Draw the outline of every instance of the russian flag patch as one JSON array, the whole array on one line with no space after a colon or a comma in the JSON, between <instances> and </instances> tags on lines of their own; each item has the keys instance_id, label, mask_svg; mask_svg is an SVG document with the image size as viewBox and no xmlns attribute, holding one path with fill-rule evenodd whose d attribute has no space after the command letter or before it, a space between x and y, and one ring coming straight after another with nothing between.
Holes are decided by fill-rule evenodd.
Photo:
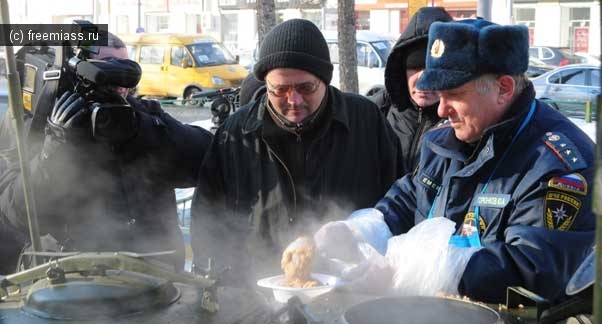
<instances>
[{"instance_id":1,"label":"russian flag patch","mask_svg":"<svg viewBox=\"0 0 602 324\"><path fill-rule=\"evenodd\" d=\"M577 173L572 173L570 174L551 178L548 182L548 187L553 188L567 192L576 193L582 195L587 195L587 182L581 174Z\"/></svg>"}]
</instances>

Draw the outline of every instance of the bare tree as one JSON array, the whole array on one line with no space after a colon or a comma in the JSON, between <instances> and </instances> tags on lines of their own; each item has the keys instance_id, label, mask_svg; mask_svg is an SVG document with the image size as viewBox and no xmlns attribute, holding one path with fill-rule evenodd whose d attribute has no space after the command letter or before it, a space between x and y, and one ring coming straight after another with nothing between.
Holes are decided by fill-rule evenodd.
<instances>
[{"instance_id":1,"label":"bare tree","mask_svg":"<svg viewBox=\"0 0 602 324\"><path fill-rule=\"evenodd\" d=\"M258 46L261 44L265 36L276 24L275 4L274 0L257 0L257 14Z\"/></svg>"},{"instance_id":2,"label":"bare tree","mask_svg":"<svg viewBox=\"0 0 602 324\"><path fill-rule=\"evenodd\" d=\"M358 93L357 58L356 47L355 6L355 0L338 0L338 18L337 22L339 51L339 64L340 90L348 92Z\"/></svg>"}]
</instances>

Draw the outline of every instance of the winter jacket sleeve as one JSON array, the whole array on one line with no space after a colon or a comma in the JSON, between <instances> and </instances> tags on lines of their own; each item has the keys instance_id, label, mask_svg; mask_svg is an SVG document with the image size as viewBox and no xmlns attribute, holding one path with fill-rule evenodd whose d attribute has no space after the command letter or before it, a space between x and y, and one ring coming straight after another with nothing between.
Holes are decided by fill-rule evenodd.
<instances>
[{"instance_id":1,"label":"winter jacket sleeve","mask_svg":"<svg viewBox=\"0 0 602 324\"><path fill-rule=\"evenodd\" d=\"M413 219L414 212L417 208L415 192L416 187L413 181L413 174L407 174L393 184L382 199L376 204L375 208L379 210L383 213L385 222L386 222L393 235L398 235L406 232L415 225L414 218Z\"/></svg>"},{"instance_id":2,"label":"winter jacket sleeve","mask_svg":"<svg viewBox=\"0 0 602 324\"><path fill-rule=\"evenodd\" d=\"M17 148L12 124L8 114L6 114L0 127L0 153L1 157L0 164L0 223L4 230L12 229L27 234L27 220L25 217L25 208L23 186ZM28 151L30 178L34 187L39 185L47 175L43 170L42 165L42 156L40 143L36 144L30 144L36 147L27 147ZM32 120L25 120L26 124Z\"/></svg>"},{"instance_id":3,"label":"winter jacket sleeve","mask_svg":"<svg viewBox=\"0 0 602 324\"><path fill-rule=\"evenodd\" d=\"M155 162L161 164L162 176L172 186L181 188L194 186L198 177L198 172L204 156L209 147L212 136L210 132L200 127L184 124L172 117L160 108L160 104L153 100L139 100L127 98L135 108L138 126L135 137L119 147L119 151L131 158L138 156L151 154Z\"/></svg>"},{"instance_id":4,"label":"winter jacket sleeve","mask_svg":"<svg viewBox=\"0 0 602 324\"><path fill-rule=\"evenodd\" d=\"M595 224L595 216L592 211L592 191L589 187L593 182L594 173L592 152L593 144L586 138L569 138L557 132L545 136L558 138L548 143L537 168L530 169L516 187L512 205L504 220L500 218L500 223L508 223L498 231L498 240L488 240L483 243L483 249L473 255L463 275L458 289L461 293L480 300L493 301L504 301L507 286L522 286L552 301L560 301L566 297L564 293L567 283L593 243ZM555 150L560 146L565 150Z\"/></svg>"},{"instance_id":5,"label":"winter jacket sleeve","mask_svg":"<svg viewBox=\"0 0 602 324\"><path fill-rule=\"evenodd\" d=\"M458 288L459 293L481 301L500 302L505 301L507 287L514 286L522 286L554 302L562 300L565 295L564 291L568 281L585 256L586 251L590 248L595 235L593 231L578 232L574 231L560 231L537 227L521 225L515 225L507 228L504 234L506 240L493 242L486 245L472 256L466 267Z\"/></svg>"},{"instance_id":6,"label":"winter jacket sleeve","mask_svg":"<svg viewBox=\"0 0 602 324\"><path fill-rule=\"evenodd\" d=\"M6 114L0 126L0 227L0 274L12 273L14 271L20 251L29 240L22 179L21 174L13 128L8 114ZM46 176L41 167L41 154L29 154L29 169L33 187L40 186ZM30 152L34 151L30 147Z\"/></svg>"},{"instance_id":7,"label":"winter jacket sleeve","mask_svg":"<svg viewBox=\"0 0 602 324\"><path fill-rule=\"evenodd\" d=\"M461 280L459 291L471 297L489 301L504 301L507 286L522 286L551 300L560 300L564 298L564 289L569 279L593 242L594 234L594 216L591 209L591 194L583 195L568 192L551 187L556 179L566 178L566 174L544 178L522 199L517 202L508 218L502 240L483 244L484 248L473 255ZM591 170L585 170L586 178L591 179Z\"/></svg>"}]
</instances>

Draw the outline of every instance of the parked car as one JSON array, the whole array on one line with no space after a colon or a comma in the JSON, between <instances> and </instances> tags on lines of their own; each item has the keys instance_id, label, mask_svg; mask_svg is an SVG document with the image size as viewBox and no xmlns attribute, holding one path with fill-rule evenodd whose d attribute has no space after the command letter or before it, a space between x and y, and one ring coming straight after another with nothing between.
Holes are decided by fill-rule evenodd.
<instances>
[{"instance_id":1,"label":"parked car","mask_svg":"<svg viewBox=\"0 0 602 324\"><path fill-rule=\"evenodd\" d=\"M384 71L388 56L396 40L392 35L363 30L357 30L356 34L358 66L357 65L359 93L365 95L369 95L378 90L384 88ZM338 88L340 84L339 79L339 59L338 36L336 31L322 31L329 47L331 60L334 66L333 76L331 84Z\"/></svg>"},{"instance_id":2,"label":"parked car","mask_svg":"<svg viewBox=\"0 0 602 324\"><path fill-rule=\"evenodd\" d=\"M600 84L600 66L588 64L574 64L564 66L545 73L531 80L534 86L536 93L536 98L547 100L554 107L562 111L570 117L585 118L585 102L591 102L591 107L592 119L595 119L595 103L596 96L600 94L601 89Z\"/></svg>"},{"instance_id":3,"label":"parked car","mask_svg":"<svg viewBox=\"0 0 602 324\"><path fill-rule=\"evenodd\" d=\"M529 63L527 71L524 73L530 78L534 78L540 75L552 70L557 67L547 64L538 59L531 57L529 57Z\"/></svg>"},{"instance_id":4,"label":"parked car","mask_svg":"<svg viewBox=\"0 0 602 324\"><path fill-rule=\"evenodd\" d=\"M575 52L574 54L582 58L583 62L581 63L586 63L600 66L601 64L600 56L595 56L588 53L580 52Z\"/></svg>"},{"instance_id":5,"label":"parked car","mask_svg":"<svg viewBox=\"0 0 602 324\"><path fill-rule=\"evenodd\" d=\"M143 71L142 76L137 88L137 95L142 96L165 97L181 97L185 99L190 99L194 93L239 86L248 73L246 69L238 64L239 58L233 55L219 42L209 36L190 34L137 34L122 36L128 50L129 57L139 63ZM195 101L188 102L194 105L198 103Z\"/></svg>"},{"instance_id":6,"label":"parked car","mask_svg":"<svg viewBox=\"0 0 602 324\"><path fill-rule=\"evenodd\" d=\"M570 49L566 48L555 47L545 46L531 46L529 49L529 55L542 61L547 64L557 66L562 66L570 64L582 63L583 59L573 53Z\"/></svg>"}]
</instances>

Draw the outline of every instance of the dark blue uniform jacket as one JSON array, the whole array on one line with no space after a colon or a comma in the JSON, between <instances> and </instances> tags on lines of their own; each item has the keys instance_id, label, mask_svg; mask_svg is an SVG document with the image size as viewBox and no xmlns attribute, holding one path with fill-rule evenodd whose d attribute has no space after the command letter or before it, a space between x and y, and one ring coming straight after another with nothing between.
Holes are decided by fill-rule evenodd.
<instances>
[{"instance_id":1,"label":"dark blue uniform jacket","mask_svg":"<svg viewBox=\"0 0 602 324\"><path fill-rule=\"evenodd\" d=\"M456 222L458 234L462 229L462 223L473 221L475 205L480 205L480 236L483 247L471 257L458 287L461 294L483 301L498 302L505 300L506 287L520 285L554 301L564 298L564 287L592 243L595 220L591 207L594 166L594 145L590 138L568 119L545 103L536 101L534 115L514 144L509 144L527 114L534 97L533 87L529 86L516 100L503 120L487 129L479 143L470 145L457 140L451 127L444 125L427 133L422 147L419 166L415 172L398 180L376 206L385 216L385 220L394 236L405 233L414 225L426 219L435 197L439 193L435 216L444 216ZM486 191L482 191L492 173ZM506 150L505 159L499 161Z\"/></svg>"}]
</instances>

